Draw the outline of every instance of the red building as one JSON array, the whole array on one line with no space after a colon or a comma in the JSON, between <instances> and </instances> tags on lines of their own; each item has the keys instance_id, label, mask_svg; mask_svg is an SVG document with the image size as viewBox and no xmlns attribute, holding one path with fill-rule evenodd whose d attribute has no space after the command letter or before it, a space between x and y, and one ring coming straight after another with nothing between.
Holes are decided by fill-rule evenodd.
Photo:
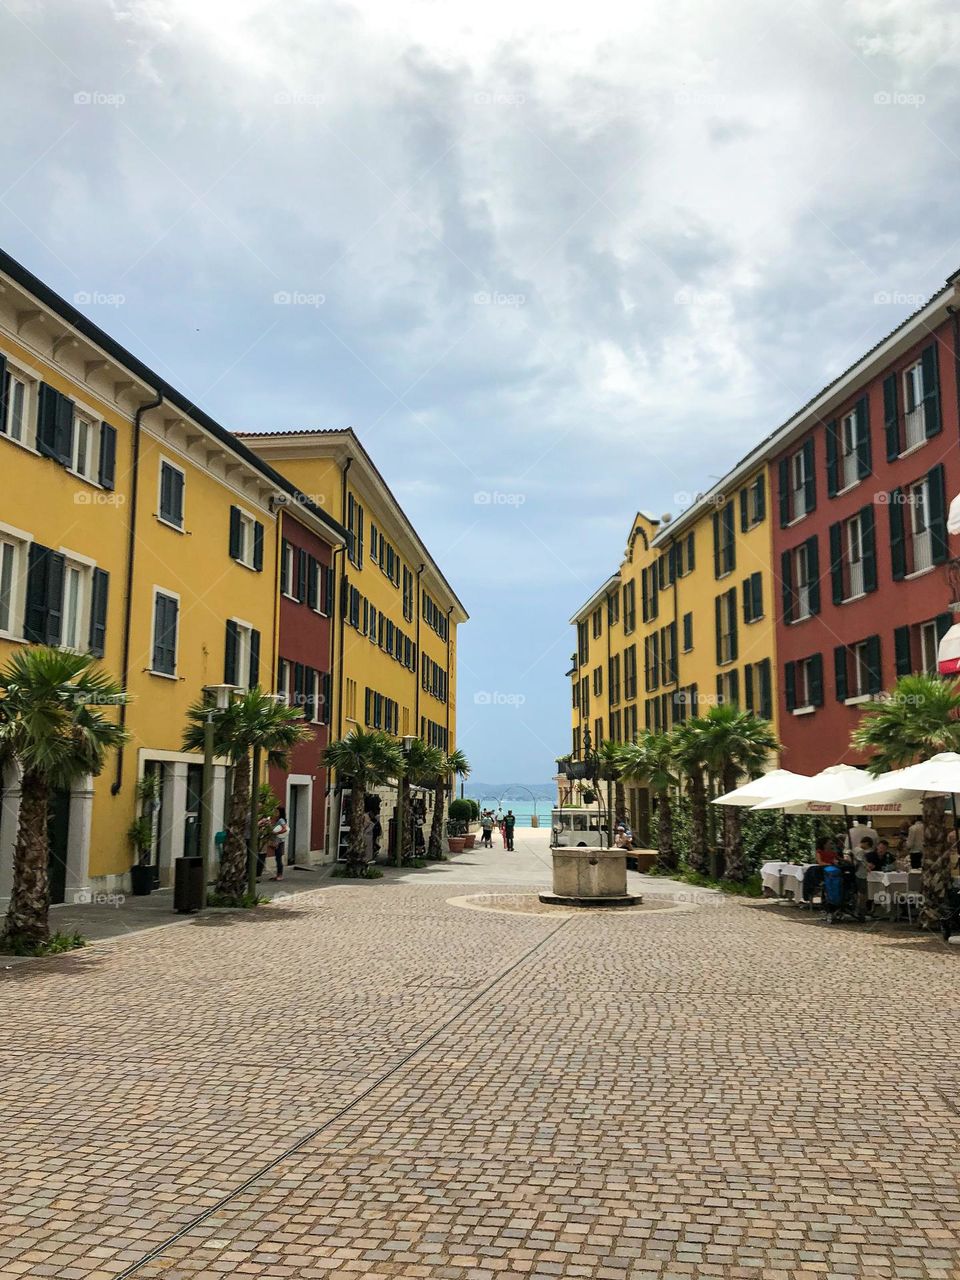
<instances>
[{"instance_id":1,"label":"red building","mask_svg":"<svg viewBox=\"0 0 960 1280\"><path fill-rule=\"evenodd\" d=\"M327 774L321 759L329 740L334 600L333 554L336 547L344 543L340 526L331 520L327 525L306 510L292 505L281 512L281 544L278 619L278 651L277 690L291 706L301 707L313 735L293 750L287 770L270 769L269 782L280 803L286 808L290 831L287 842L287 862L308 865L320 860L324 846Z\"/></svg>"},{"instance_id":2,"label":"red building","mask_svg":"<svg viewBox=\"0 0 960 1280\"><path fill-rule=\"evenodd\" d=\"M807 774L839 762L860 763L848 742L864 704L906 672L937 671L937 640L952 623L947 604L956 597L948 581L947 508L960 489L960 427L958 381L960 292L953 276L941 292L815 398L762 446L771 465L771 490L774 496L773 559L779 594L777 646L780 669L780 727L785 767Z\"/></svg>"}]
</instances>

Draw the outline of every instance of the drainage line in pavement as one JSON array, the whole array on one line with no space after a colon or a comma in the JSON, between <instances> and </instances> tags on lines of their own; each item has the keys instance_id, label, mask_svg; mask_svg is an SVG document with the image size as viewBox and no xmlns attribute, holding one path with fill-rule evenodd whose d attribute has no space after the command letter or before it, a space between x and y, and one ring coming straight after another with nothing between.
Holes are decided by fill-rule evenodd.
<instances>
[{"instance_id":1,"label":"drainage line in pavement","mask_svg":"<svg viewBox=\"0 0 960 1280\"><path fill-rule=\"evenodd\" d=\"M116 1275L115 1280L127 1280L147 1264L161 1256L164 1252L246 1190L312 1141L321 1133L362 1102L393 1076L403 1069L416 1055L426 1048L556 935L574 917L567 917L490 982L393 1066L379 1076L369 1087L260 1170L248 1177L240 1186L229 1192L215 1204L194 1218L168 1239Z\"/></svg>"}]
</instances>

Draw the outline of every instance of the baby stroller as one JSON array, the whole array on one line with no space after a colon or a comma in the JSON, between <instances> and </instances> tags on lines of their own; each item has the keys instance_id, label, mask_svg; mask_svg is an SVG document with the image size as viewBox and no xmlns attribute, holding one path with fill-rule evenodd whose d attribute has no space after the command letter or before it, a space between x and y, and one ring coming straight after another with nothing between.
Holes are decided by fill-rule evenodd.
<instances>
[{"instance_id":1,"label":"baby stroller","mask_svg":"<svg viewBox=\"0 0 960 1280\"><path fill-rule=\"evenodd\" d=\"M825 913L827 923L832 924L844 919L862 921L863 917L859 910L856 868L848 865L830 866L823 867L823 882L821 894L821 905Z\"/></svg>"}]
</instances>

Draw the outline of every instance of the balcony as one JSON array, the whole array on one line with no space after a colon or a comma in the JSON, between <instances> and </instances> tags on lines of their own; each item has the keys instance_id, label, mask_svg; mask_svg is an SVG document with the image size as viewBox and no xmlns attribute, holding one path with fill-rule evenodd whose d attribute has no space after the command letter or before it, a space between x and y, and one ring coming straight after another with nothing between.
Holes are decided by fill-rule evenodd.
<instances>
[{"instance_id":1,"label":"balcony","mask_svg":"<svg viewBox=\"0 0 960 1280\"><path fill-rule=\"evenodd\" d=\"M842 456L841 463L840 486L841 490L848 488L856 484L859 480L857 455L854 450Z\"/></svg>"},{"instance_id":2,"label":"balcony","mask_svg":"<svg viewBox=\"0 0 960 1280\"><path fill-rule=\"evenodd\" d=\"M925 406L921 403L911 410L906 412L904 418L904 443L903 452L907 452L923 443L926 437L925 426Z\"/></svg>"},{"instance_id":3,"label":"balcony","mask_svg":"<svg viewBox=\"0 0 960 1280\"><path fill-rule=\"evenodd\" d=\"M848 569L848 582L847 599L855 598L864 594L864 579L863 564L862 560L857 560L850 563Z\"/></svg>"},{"instance_id":4,"label":"balcony","mask_svg":"<svg viewBox=\"0 0 960 1280\"><path fill-rule=\"evenodd\" d=\"M911 537L912 553L912 561L911 574L918 574L933 567L932 537L929 529L913 532Z\"/></svg>"}]
</instances>

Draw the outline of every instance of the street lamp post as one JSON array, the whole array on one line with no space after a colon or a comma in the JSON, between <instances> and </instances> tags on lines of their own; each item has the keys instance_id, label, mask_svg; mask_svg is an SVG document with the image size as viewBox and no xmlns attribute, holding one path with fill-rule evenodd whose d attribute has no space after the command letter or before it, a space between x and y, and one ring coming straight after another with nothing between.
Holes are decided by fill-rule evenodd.
<instances>
[{"instance_id":1,"label":"street lamp post","mask_svg":"<svg viewBox=\"0 0 960 1280\"><path fill-rule=\"evenodd\" d=\"M405 815L404 810L404 781L401 777L398 791L395 854L397 868L402 866ZM413 735L405 735L401 741L401 748L404 760L404 772L406 768L406 761L412 747L414 739Z\"/></svg>"},{"instance_id":2,"label":"street lamp post","mask_svg":"<svg viewBox=\"0 0 960 1280\"><path fill-rule=\"evenodd\" d=\"M213 773L215 714L226 709L235 690L234 686L227 684L205 685L202 690L209 702L205 715L201 805L200 820L200 850L203 861L203 871L200 908L205 907L209 874L209 853L213 829Z\"/></svg>"}]
</instances>

